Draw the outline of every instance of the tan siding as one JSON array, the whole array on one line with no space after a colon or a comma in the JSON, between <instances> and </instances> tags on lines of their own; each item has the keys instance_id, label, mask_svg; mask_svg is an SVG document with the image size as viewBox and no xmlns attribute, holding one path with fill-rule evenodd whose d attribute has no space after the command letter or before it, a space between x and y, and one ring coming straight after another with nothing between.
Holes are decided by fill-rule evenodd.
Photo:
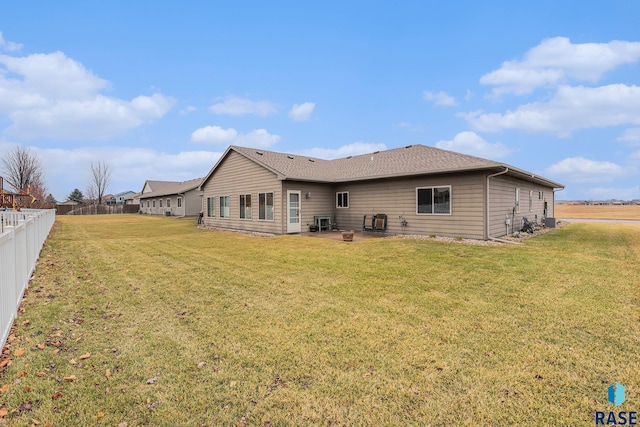
<instances>
[{"instance_id":1,"label":"tan siding","mask_svg":"<svg viewBox=\"0 0 640 427\"><path fill-rule=\"evenodd\" d=\"M506 176L498 176L490 179L490 233L491 237L500 237L518 230L522 227L522 218L525 217L532 221L536 219L541 222L544 215L544 202L547 201L548 205L547 217L553 216L553 188L543 186ZM520 188L520 207L519 212L513 213L515 205L515 189ZM533 191L533 202L530 209L529 191ZM512 224L507 227L505 224L508 217ZM543 199L539 200L539 192L543 192Z\"/></svg>"},{"instance_id":2,"label":"tan siding","mask_svg":"<svg viewBox=\"0 0 640 427\"><path fill-rule=\"evenodd\" d=\"M303 232L308 231L308 226L314 224L314 215L330 215L333 223L335 220L335 194L333 190L333 185L299 181L285 181L283 184L283 190L282 211L286 213L287 205L286 195L288 190L297 191L301 191L301 223ZM283 229L286 233L286 214L283 218Z\"/></svg>"},{"instance_id":3,"label":"tan siding","mask_svg":"<svg viewBox=\"0 0 640 427\"><path fill-rule=\"evenodd\" d=\"M185 193L185 197L183 199L183 207L185 216L198 216L202 208L202 191L197 191L199 190L195 189Z\"/></svg>"},{"instance_id":4,"label":"tan siding","mask_svg":"<svg viewBox=\"0 0 640 427\"><path fill-rule=\"evenodd\" d=\"M203 196L201 202L205 215L204 224L209 226L233 229L279 234L283 233L282 224L283 211L279 203L282 198L281 182L277 178L275 174L231 150L228 156L218 167L214 173L206 183L203 189ZM274 221L259 220L258 201L258 194L264 192L274 192ZM252 194L252 219L248 220L239 218L239 198L240 194ZM230 196L230 218L219 218L219 196ZM215 197L215 205L216 209L214 219L206 216L206 205L208 197Z\"/></svg>"},{"instance_id":5,"label":"tan siding","mask_svg":"<svg viewBox=\"0 0 640 427\"><path fill-rule=\"evenodd\" d=\"M364 215L383 213L388 216L387 233L402 234L400 215L407 221L407 226L404 230L405 234L439 235L444 236L482 239L484 215L483 174L445 175L437 177L426 177L341 184L336 187L336 191L350 191L350 209L335 209L338 224L341 229L361 230ZM451 195L452 211L451 215L416 215L416 187L451 186Z\"/></svg>"}]
</instances>

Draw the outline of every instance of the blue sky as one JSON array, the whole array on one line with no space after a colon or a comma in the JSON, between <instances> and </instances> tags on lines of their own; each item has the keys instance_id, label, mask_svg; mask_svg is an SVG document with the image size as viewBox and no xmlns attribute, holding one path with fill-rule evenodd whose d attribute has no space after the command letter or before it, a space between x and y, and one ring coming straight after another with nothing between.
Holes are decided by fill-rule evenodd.
<instances>
[{"instance_id":1,"label":"blue sky","mask_svg":"<svg viewBox=\"0 0 640 427\"><path fill-rule=\"evenodd\" d=\"M86 191L91 161L104 160L114 168L110 192L140 191L146 179L180 181L204 176L230 144L326 158L334 158L415 144L434 146L504 162L565 184L567 188L557 194L557 199L640 199L640 4L637 0L505 2L334 2L157 2L24 1L3 3L0 15L0 155L19 144L33 149L42 159L47 187L62 202L75 187Z\"/></svg>"}]
</instances>

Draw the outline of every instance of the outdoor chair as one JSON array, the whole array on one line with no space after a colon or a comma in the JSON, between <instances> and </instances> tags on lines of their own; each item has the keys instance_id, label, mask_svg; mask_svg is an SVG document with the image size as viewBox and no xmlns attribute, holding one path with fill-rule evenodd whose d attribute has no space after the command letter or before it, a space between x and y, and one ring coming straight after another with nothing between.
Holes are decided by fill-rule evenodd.
<instances>
[{"instance_id":1,"label":"outdoor chair","mask_svg":"<svg viewBox=\"0 0 640 427\"><path fill-rule=\"evenodd\" d=\"M373 227L373 231L382 231L382 232L386 231L387 221L387 215L385 214L378 214L374 216Z\"/></svg>"},{"instance_id":2,"label":"outdoor chair","mask_svg":"<svg viewBox=\"0 0 640 427\"><path fill-rule=\"evenodd\" d=\"M374 227L375 217L374 215L364 215L363 222L362 232L369 231L373 231Z\"/></svg>"}]
</instances>

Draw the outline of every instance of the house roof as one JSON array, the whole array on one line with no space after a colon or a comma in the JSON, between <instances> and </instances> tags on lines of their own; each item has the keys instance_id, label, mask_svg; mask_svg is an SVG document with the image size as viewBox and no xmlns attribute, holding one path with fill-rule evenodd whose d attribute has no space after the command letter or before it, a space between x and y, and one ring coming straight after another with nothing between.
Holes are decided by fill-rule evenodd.
<instances>
[{"instance_id":1,"label":"house roof","mask_svg":"<svg viewBox=\"0 0 640 427\"><path fill-rule=\"evenodd\" d=\"M301 155L296 155L236 146L230 146L206 177L202 181L202 185L206 182L230 151L234 151L272 171L282 180L299 180L319 182L344 182L419 175L484 170L500 172L508 168L510 174L522 179L541 183L556 188L564 188L563 185L506 164L468 155L418 144L361 155L331 160L324 160Z\"/></svg>"},{"instance_id":2,"label":"house roof","mask_svg":"<svg viewBox=\"0 0 640 427\"><path fill-rule=\"evenodd\" d=\"M202 178L199 178L181 182L167 181L159 181L149 180L145 181L145 186L147 186L153 191L145 193L140 193L140 198L148 198L168 195L181 194L198 188L202 182Z\"/></svg>"}]
</instances>

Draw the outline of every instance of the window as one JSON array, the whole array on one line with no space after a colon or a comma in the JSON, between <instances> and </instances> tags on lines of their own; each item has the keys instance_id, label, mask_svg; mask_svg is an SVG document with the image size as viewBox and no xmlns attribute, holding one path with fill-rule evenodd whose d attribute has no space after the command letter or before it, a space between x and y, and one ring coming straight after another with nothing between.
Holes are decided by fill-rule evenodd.
<instances>
[{"instance_id":1,"label":"window","mask_svg":"<svg viewBox=\"0 0 640 427\"><path fill-rule=\"evenodd\" d=\"M520 212L520 190L519 188L515 188L515 210L516 212Z\"/></svg>"},{"instance_id":2,"label":"window","mask_svg":"<svg viewBox=\"0 0 640 427\"><path fill-rule=\"evenodd\" d=\"M183 198L179 197L177 199L177 206L178 208L182 207L182 199Z\"/></svg>"},{"instance_id":3,"label":"window","mask_svg":"<svg viewBox=\"0 0 640 427\"><path fill-rule=\"evenodd\" d=\"M336 195L336 207L339 208L348 208L349 206L349 193L347 192L337 192Z\"/></svg>"},{"instance_id":4,"label":"window","mask_svg":"<svg viewBox=\"0 0 640 427\"><path fill-rule=\"evenodd\" d=\"M156 206L156 200L153 200L152 203L152 207L155 208Z\"/></svg>"},{"instance_id":5,"label":"window","mask_svg":"<svg viewBox=\"0 0 640 427\"><path fill-rule=\"evenodd\" d=\"M213 197L208 197L207 200L207 217L214 217L215 215L215 198ZM180 203L181 199L179 197L178 201L178 205L180 205Z\"/></svg>"},{"instance_id":6,"label":"window","mask_svg":"<svg viewBox=\"0 0 640 427\"><path fill-rule=\"evenodd\" d=\"M172 207L170 205L171 199L166 199L166 204L167 208L168 208Z\"/></svg>"},{"instance_id":7,"label":"window","mask_svg":"<svg viewBox=\"0 0 640 427\"><path fill-rule=\"evenodd\" d=\"M274 195L273 191L268 193L258 193L259 199L259 220L265 220L274 221Z\"/></svg>"},{"instance_id":8,"label":"window","mask_svg":"<svg viewBox=\"0 0 640 427\"><path fill-rule=\"evenodd\" d=\"M220 215L219 213L220 218L230 218L230 197L228 196L221 196L220 199L220 205L219 207L220 211Z\"/></svg>"},{"instance_id":9,"label":"window","mask_svg":"<svg viewBox=\"0 0 640 427\"><path fill-rule=\"evenodd\" d=\"M539 195L539 200L543 200L544 195L543 191L539 191L538 197Z\"/></svg>"},{"instance_id":10,"label":"window","mask_svg":"<svg viewBox=\"0 0 640 427\"><path fill-rule=\"evenodd\" d=\"M159 207L162 208L163 206L163 202L161 198L159 201Z\"/></svg>"},{"instance_id":11,"label":"window","mask_svg":"<svg viewBox=\"0 0 640 427\"><path fill-rule=\"evenodd\" d=\"M533 190L530 190L529 195L529 212L532 212L533 210Z\"/></svg>"},{"instance_id":12,"label":"window","mask_svg":"<svg viewBox=\"0 0 640 427\"><path fill-rule=\"evenodd\" d=\"M151 201L147 200L147 205L148 209L150 206L150 202Z\"/></svg>"},{"instance_id":13,"label":"window","mask_svg":"<svg viewBox=\"0 0 640 427\"><path fill-rule=\"evenodd\" d=\"M417 208L417 214L451 214L451 186L442 187L416 188Z\"/></svg>"},{"instance_id":14,"label":"window","mask_svg":"<svg viewBox=\"0 0 640 427\"><path fill-rule=\"evenodd\" d=\"M241 195L239 196L240 202L240 218L243 219L252 219L251 194L247 194L245 195Z\"/></svg>"}]
</instances>

